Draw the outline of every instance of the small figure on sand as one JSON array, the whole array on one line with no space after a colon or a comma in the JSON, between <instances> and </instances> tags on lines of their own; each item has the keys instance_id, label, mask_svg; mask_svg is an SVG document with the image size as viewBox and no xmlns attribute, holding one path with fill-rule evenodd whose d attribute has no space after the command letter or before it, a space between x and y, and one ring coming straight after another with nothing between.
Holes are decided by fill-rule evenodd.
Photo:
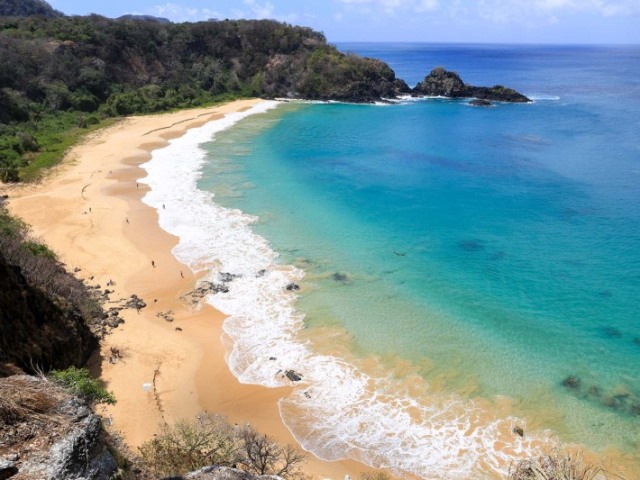
<instances>
[{"instance_id":1,"label":"small figure on sand","mask_svg":"<svg viewBox=\"0 0 640 480\"><path fill-rule=\"evenodd\" d=\"M184 275L182 269L180 272L181 278L184 278Z\"/></svg>"},{"instance_id":2,"label":"small figure on sand","mask_svg":"<svg viewBox=\"0 0 640 480\"><path fill-rule=\"evenodd\" d=\"M129 220L127 216L126 221L126 223L129 224Z\"/></svg>"},{"instance_id":3,"label":"small figure on sand","mask_svg":"<svg viewBox=\"0 0 640 480\"><path fill-rule=\"evenodd\" d=\"M165 209L165 204L162 204L162 208Z\"/></svg>"},{"instance_id":4,"label":"small figure on sand","mask_svg":"<svg viewBox=\"0 0 640 480\"><path fill-rule=\"evenodd\" d=\"M151 262L153 268L155 268L155 263L153 259Z\"/></svg>"}]
</instances>

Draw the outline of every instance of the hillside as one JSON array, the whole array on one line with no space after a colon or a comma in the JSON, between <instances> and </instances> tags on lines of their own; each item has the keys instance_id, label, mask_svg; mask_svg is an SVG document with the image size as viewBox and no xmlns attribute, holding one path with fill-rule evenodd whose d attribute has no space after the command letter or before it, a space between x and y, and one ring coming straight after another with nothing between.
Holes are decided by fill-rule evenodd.
<instances>
[{"instance_id":1,"label":"hillside","mask_svg":"<svg viewBox=\"0 0 640 480\"><path fill-rule=\"evenodd\" d=\"M25 178L24 167L41 161L42 154L57 148L56 153L48 156L60 160L63 140L55 138L56 132L87 127L109 117L195 106L231 98L251 96L369 102L411 91L406 83L396 78L392 69L383 62L342 53L327 43L323 35L310 29L267 20L254 21L232 20L176 24L127 18L115 20L93 15L84 17L47 17L0 18L0 181L13 181Z\"/></svg>"},{"instance_id":2,"label":"hillside","mask_svg":"<svg viewBox=\"0 0 640 480\"><path fill-rule=\"evenodd\" d=\"M41 15L49 17L57 17L62 16L62 13L55 10L44 0L0 0L0 16L11 16L22 17L34 15Z\"/></svg>"},{"instance_id":3,"label":"hillside","mask_svg":"<svg viewBox=\"0 0 640 480\"><path fill-rule=\"evenodd\" d=\"M66 271L47 247L30 239L26 225L8 215L0 203L0 377L22 371L32 373L84 364L98 344L98 339L89 326L102 318L102 308L84 284Z\"/></svg>"}]
</instances>

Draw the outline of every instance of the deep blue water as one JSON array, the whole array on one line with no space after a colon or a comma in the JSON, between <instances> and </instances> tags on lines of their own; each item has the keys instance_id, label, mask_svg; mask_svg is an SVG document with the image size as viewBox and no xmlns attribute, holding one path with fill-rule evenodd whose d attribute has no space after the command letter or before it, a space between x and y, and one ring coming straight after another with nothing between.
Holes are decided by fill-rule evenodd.
<instances>
[{"instance_id":1,"label":"deep blue water","mask_svg":"<svg viewBox=\"0 0 640 480\"><path fill-rule=\"evenodd\" d=\"M490 108L470 107L467 102L433 99L388 106L326 104L316 105L285 105L264 116L252 117L221 135L209 147L212 160L200 185L216 193L216 202L259 216L254 230L269 241L285 263L293 263L307 272L298 304L310 332L330 326L348 332L351 348L359 357L374 354L386 360L409 360L420 374L446 392L489 400L505 395L514 402L514 412L538 429L551 428L564 441L581 443L598 450L609 446L631 453L640 449L640 47L604 47L397 44L338 44L339 49L386 60L412 87L438 64L455 71L470 85L508 85L536 100L528 105L498 104ZM569 388L561 383L570 375L580 379L578 388Z\"/></svg>"}]
</instances>

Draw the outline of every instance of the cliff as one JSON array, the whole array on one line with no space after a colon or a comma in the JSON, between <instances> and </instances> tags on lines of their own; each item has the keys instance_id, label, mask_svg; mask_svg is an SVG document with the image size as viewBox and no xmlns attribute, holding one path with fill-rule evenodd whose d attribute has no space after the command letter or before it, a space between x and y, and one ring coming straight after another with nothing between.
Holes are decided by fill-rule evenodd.
<instances>
[{"instance_id":1,"label":"cliff","mask_svg":"<svg viewBox=\"0 0 640 480\"><path fill-rule=\"evenodd\" d=\"M475 98L481 100L506 102L525 103L532 102L529 98L512 89L497 85L493 87L478 87L465 84L457 73L445 70L443 67L435 67L413 90L412 94L415 96L439 96L451 98Z\"/></svg>"},{"instance_id":2,"label":"cliff","mask_svg":"<svg viewBox=\"0 0 640 480\"><path fill-rule=\"evenodd\" d=\"M97 337L92 333L90 325L95 323L94 330L100 329L103 315L102 308L92 292L79 280L69 274L46 246L35 241L29 235L27 226L7 213L0 204L0 377L19 372L34 373L39 370L45 371L83 365L98 345Z\"/></svg>"},{"instance_id":3,"label":"cliff","mask_svg":"<svg viewBox=\"0 0 640 480\"><path fill-rule=\"evenodd\" d=\"M0 253L0 376L21 370L31 372L37 367L47 371L51 369L64 369L72 365L83 365L97 345L97 339L92 333L78 309L61 298L55 299L41 289L29 284L22 273L19 267L9 265Z\"/></svg>"},{"instance_id":4,"label":"cliff","mask_svg":"<svg viewBox=\"0 0 640 480\"><path fill-rule=\"evenodd\" d=\"M116 460L107 447L101 421L82 400L68 393L56 384L41 378L17 375L0 380L0 478L53 480L64 479L109 480L117 469Z\"/></svg>"}]
</instances>

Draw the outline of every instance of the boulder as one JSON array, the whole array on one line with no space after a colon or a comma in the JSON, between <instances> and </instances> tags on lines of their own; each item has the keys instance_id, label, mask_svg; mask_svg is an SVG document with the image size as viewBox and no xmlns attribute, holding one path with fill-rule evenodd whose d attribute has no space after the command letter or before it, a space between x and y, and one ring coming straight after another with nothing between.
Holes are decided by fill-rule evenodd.
<instances>
[{"instance_id":1,"label":"boulder","mask_svg":"<svg viewBox=\"0 0 640 480\"><path fill-rule=\"evenodd\" d=\"M487 102L494 101L524 103L532 102L529 98L512 89L497 85L493 87L478 87L465 84L457 73L449 71L441 67L436 67L431 72L424 80L416 85L412 92L412 96L426 96L456 98L475 98ZM476 104L478 105L487 106L485 102Z\"/></svg>"},{"instance_id":2,"label":"boulder","mask_svg":"<svg viewBox=\"0 0 640 480\"><path fill-rule=\"evenodd\" d=\"M100 417L94 414L84 400L70 394L54 383L41 378L19 375L0 379L0 396L5 402L5 411L11 413L5 422L0 423L0 444L5 452L15 453L0 463L0 478L6 478L10 472L14 472L21 478L34 478L46 480L62 479L69 480L108 480L117 471L117 462L107 447Z\"/></svg>"},{"instance_id":3,"label":"boulder","mask_svg":"<svg viewBox=\"0 0 640 480\"><path fill-rule=\"evenodd\" d=\"M228 467L216 466L208 466L193 472L191 472L183 476L182 479L187 480L283 480L279 477L274 475L267 475L257 476L238 469Z\"/></svg>"},{"instance_id":4,"label":"boulder","mask_svg":"<svg viewBox=\"0 0 640 480\"><path fill-rule=\"evenodd\" d=\"M298 373L293 370L287 370L285 373L286 377L290 380L294 382L297 382L302 380L301 374Z\"/></svg>"}]
</instances>

